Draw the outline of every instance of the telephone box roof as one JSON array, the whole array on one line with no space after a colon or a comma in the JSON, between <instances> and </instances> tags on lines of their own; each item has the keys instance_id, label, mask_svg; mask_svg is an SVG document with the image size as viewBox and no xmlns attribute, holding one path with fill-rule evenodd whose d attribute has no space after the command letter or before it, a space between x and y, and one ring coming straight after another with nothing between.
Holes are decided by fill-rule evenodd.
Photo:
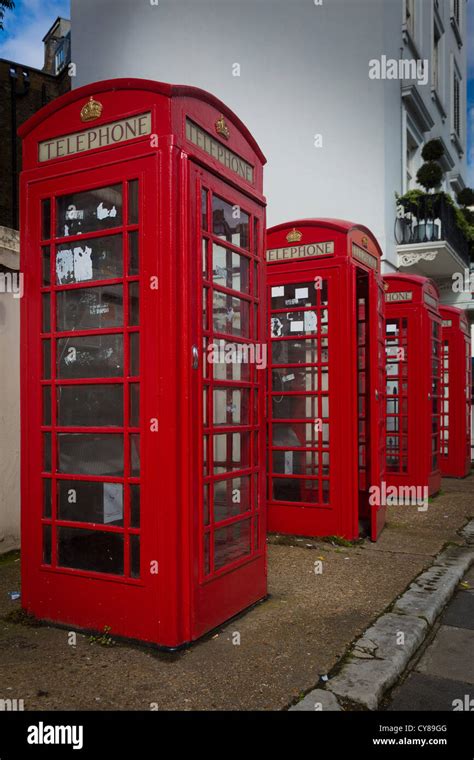
<instances>
[{"instance_id":1,"label":"telephone box roof","mask_svg":"<svg viewBox=\"0 0 474 760\"><path fill-rule=\"evenodd\" d=\"M375 244L381 258L383 253L377 240L372 231L364 225L343 219L331 218L307 218L305 219L298 219L285 222L274 226L267 229L267 235L289 228L296 227L312 227L332 229L343 234L348 234L354 230L361 231L368 235Z\"/></svg>"},{"instance_id":2,"label":"telephone box roof","mask_svg":"<svg viewBox=\"0 0 474 760\"><path fill-rule=\"evenodd\" d=\"M262 163L266 164L266 158L249 130L234 112L222 101L207 91L193 86L170 84L152 80L137 78L116 78L118 79L103 80L74 89L50 102L21 125L18 130L18 135L23 139L44 120L68 105L89 96L107 91L134 90L151 91L169 98L188 97L200 100L219 110L234 123L253 149Z\"/></svg>"}]
</instances>

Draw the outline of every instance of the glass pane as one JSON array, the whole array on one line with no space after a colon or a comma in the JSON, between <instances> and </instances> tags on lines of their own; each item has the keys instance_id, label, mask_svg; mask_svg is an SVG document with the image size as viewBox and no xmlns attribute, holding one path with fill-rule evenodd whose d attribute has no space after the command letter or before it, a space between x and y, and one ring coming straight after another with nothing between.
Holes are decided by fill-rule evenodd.
<instances>
[{"instance_id":1,"label":"glass pane","mask_svg":"<svg viewBox=\"0 0 474 760\"><path fill-rule=\"evenodd\" d=\"M136 477L140 476L140 434L132 434L129 436L130 442L130 472L131 476Z\"/></svg>"},{"instance_id":2,"label":"glass pane","mask_svg":"<svg viewBox=\"0 0 474 760\"><path fill-rule=\"evenodd\" d=\"M51 424L51 386L43 386L43 425L47 426Z\"/></svg>"},{"instance_id":3,"label":"glass pane","mask_svg":"<svg viewBox=\"0 0 474 760\"><path fill-rule=\"evenodd\" d=\"M122 575L124 570L123 559L123 548L124 538L122 533L100 531L74 528L58 527L58 565L77 569Z\"/></svg>"},{"instance_id":4,"label":"glass pane","mask_svg":"<svg viewBox=\"0 0 474 760\"><path fill-rule=\"evenodd\" d=\"M117 327L123 326L123 290L121 285L112 285L81 289L68 290L57 293L57 331L69 331Z\"/></svg>"},{"instance_id":5,"label":"glass pane","mask_svg":"<svg viewBox=\"0 0 474 760\"><path fill-rule=\"evenodd\" d=\"M210 345L204 358L204 364L212 365L214 379L219 380L230 380L235 381L239 380L248 381L250 380L251 355L248 344L236 343L229 343L222 339L216 339Z\"/></svg>"},{"instance_id":6,"label":"glass pane","mask_svg":"<svg viewBox=\"0 0 474 760\"><path fill-rule=\"evenodd\" d=\"M51 340L48 339L43 341L43 379L51 379Z\"/></svg>"},{"instance_id":7,"label":"glass pane","mask_svg":"<svg viewBox=\"0 0 474 760\"><path fill-rule=\"evenodd\" d=\"M228 433L213 435L214 441L214 474L224 473L233 470L245 469L250 466L250 435L247 433Z\"/></svg>"},{"instance_id":8,"label":"glass pane","mask_svg":"<svg viewBox=\"0 0 474 760\"><path fill-rule=\"evenodd\" d=\"M130 418L129 422L130 426L135 427L139 426L139 383L135 383L129 385L130 391Z\"/></svg>"},{"instance_id":9,"label":"glass pane","mask_svg":"<svg viewBox=\"0 0 474 760\"><path fill-rule=\"evenodd\" d=\"M123 275L122 235L112 235L87 240L82 243L78 241L71 245L64 243L56 247L56 256L55 263L56 281L58 285L66 285L89 281L119 278Z\"/></svg>"},{"instance_id":10,"label":"glass pane","mask_svg":"<svg viewBox=\"0 0 474 760\"><path fill-rule=\"evenodd\" d=\"M237 246L245 249L249 249L249 215L241 209L238 205L233 205L214 195L212 199L213 232L217 236Z\"/></svg>"},{"instance_id":11,"label":"glass pane","mask_svg":"<svg viewBox=\"0 0 474 760\"><path fill-rule=\"evenodd\" d=\"M224 528L217 529L214 534L214 568L217 570L226 565L250 553L251 547L250 543L251 539L250 520L243 520Z\"/></svg>"},{"instance_id":12,"label":"glass pane","mask_svg":"<svg viewBox=\"0 0 474 760\"><path fill-rule=\"evenodd\" d=\"M299 478L272 478L273 488L272 498L279 501L300 502L319 503L319 480L307 480Z\"/></svg>"},{"instance_id":13,"label":"glass pane","mask_svg":"<svg viewBox=\"0 0 474 760\"><path fill-rule=\"evenodd\" d=\"M316 339L311 339L307 340L291 340L271 341L272 361L273 364L308 364L318 362L318 343Z\"/></svg>"},{"instance_id":14,"label":"glass pane","mask_svg":"<svg viewBox=\"0 0 474 760\"><path fill-rule=\"evenodd\" d=\"M42 282L43 286L49 286L51 282L51 276L50 267L51 263L50 258L50 247L48 246L42 249L42 269L43 273L42 278Z\"/></svg>"},{"instance_id":15,"label":"glass pane","mask_svg":"<svg viewBox=\"0 0 474 760\"><path fill-rule=\"evenodd\" d=\"M203 490L203 519L204 525L209 525L210 521L210 514L209 491L209 485L204 485Z\"/></svg>"},{"instance_id":16,"label":"glass pane","mask_svg":"<svg viewBox=\"0 0 474 760\"><path fill-rule=\"evenodd\" d=\"M297 368L277 369L272 369L272 389L275 391L287 392L300 391L318 391L318 371L317 367L306 367L301 369Z\"/></svg>"},{"instance_id":17,"label":"glass pane","mask_svg":"<svg viewBox=\"0 0 474 760\"><path fill-rule=\"evenodd\" d=\"M131 527L138 528L140 527L140 486L137 484L132 484L129 486L130 490L130 523Z\"/></svg>"},{"instance_id":18,"label":"glass pane","mask_svg":"<svg viewBox=\"0 0 474 760\"><path fill-rule=\"evenodd\" d=\"M272 425L272 442L274 446L286 447L290 448L297 447L316 447L321 443L325 446L329 441L329 423L323 423L320 431L318 425L313 423L280 423Z\"/></svg>"},{"instance_id":19,"label":"glass pane","mask_svg":"<svg viewBox=\"0 0 474 760\"><path fill-rule=\"evenodd\" d=\"M46 333L50 332L50 327L51 323L50 318L50 293L46 293L42 295L42 332Z\"/></svg>"},{"instance_id":20,"label":"glass pane","mask_svg":"<svg viewBox=\"0 0 474 760\"><path fill-rule=\"evenodd\" d=\"M306 311L302 312L296 311L290 311L290 312L275 314L271 317L271 338L278 338L288 336L292 334L301 335L313 333L317 332L318 328L318 318L315 311Z\"/></svg>"},{"instance_id":21,"label":"glass pane","mask_svg":"<svg viewBox=\"0 0 474 760\"><path fill-rule=\"evenodd\" d=\"M123 485L119 483L111 483L63 480L57 480L58 493L57 500L58 519L76 522L85 522L102 524L123 525L124 510L123 505Z\"/></svg>"},{"instance_id":22,"label":"glass pane","mask_svg":"<svg viewBox=\"0 0 474 760\"><path fill-rule=\"evenodd\" d=\"M250 403L249 389L220 388L214 390L214 425L246 425L250 423Z\"/></svg>"},{"instance_id":23,"label":"glass pane","mask_svg":"<svg viewBox=\"0 0 474 760\"><path fill-rule=\"evenodd\" d=\"M139 207L138 188L138 180L131 180L128 184L128 224L138 224L138 211Z\"/></svg>"},{"instance_id":24,"label":"glass pane","mask_svg":"<svg viewBox=\"0 0 474 760\"><path fill-rule=\"evenodd\" d=\"M130 576L133 578L140 578L140 535L130 534Z\"/></svg>"},{"instance_id":25,"label":"glass pane","mask_svg":"<svg viewBox=\"0 0 474 760\"><path fill-rule=\"evenodd\" d=\"M272 396L272 415L274 419L290 419L307 418L315 420L319 417L319 405L317 396L308 396L304 395L298 396L288 396L281 395L277 396Z\"/></svg>"},{"instance_id":26,"label":"glass pane","mask_svg":"<svg viewBox=\"0 0 474 760\"><path fill-rule=\"evenodd\" d=\"M43 516L46 518L50 518L52 512L51 508L52 502L52 498L51 479L45 477L42 482L43 484Z\"/></svg>"},{"instance_id":27,"label":"glass pane","mask_svg":"<svg viewBox=\"0 0 474 760\"><path fill-rule=\"evenodd\" d=\"M251 480L250 476L243 476L238 478L232 478L215 482L213 486L214 492L214 521L219 522L247 511L251 509L250 496L250 486Z\"/></svg>"},{"instance_id":28,"label":"glass pane","mask_svg":"<svg viewBox=\"0 0 474 760\"><path fill-rule=\"evenodd\" d=\"M210 536L207 532L204 537L204 573L209 576L210 570Z\"/></svg>"},{"instance_id":29,"label":"glass pane","mask_svg":"<svg viewBox=\"0 0 474 760\"><path fill-rule=\"evenodd\" d=\"M139 364L139 332L130 333L130 376L138 376L140 371Z\"/></svg>"},{"instance_id":30,"label":"glass pane","mask_svg":"<svg viewBox=\"0 0 474 760\"><path fill-rule=\"evenodd\" d=\"M43 433L43 470L46 472L51 472L51 465L52 461L51 450L51 433Z\"/></svg>"},{"instance_id":31,"label":"glass pane","mask_svg":"<svg viewBox=\"0 0 474 760\"><path fill-rule=\"evenodd\" d=\"M118 184L113 186L75 193L57 198L56 236L63 237L112 228L122 225L122 185Z\"/></svg>"},{"instance_id":32,"label":"glass pane","mask_svg":"<svg viewBox=\"0 0 474 760\"><path fill-rule=\"evenodd\" d=\"M294 283L271 287L271 309L282 309L286 307L292 307L299 306L304 307L315 306L317 300L316 293L315 282L306 282L302 283Z\"/></svg>"},{"instance_id":33,"label":"glass pane","mask_svg":"<svg viewBox=\"0 0 474 760\"><path fill-rule=\"evenodd\" d=\"M139 244L138 231L134 231L129 233L128 239L129 243L129 250L128 254L129 258L129 275L139 275Z\"/></svg>"},{"instance_id":34,"label":"glass pane","mask_svg":"<svg viewBox=\"0 0 474 760\"><path fill-rule=\"evenodd\" d=\"M203 237L202 244L202 275L204 279L208 279L208 272L207 249L207 240Z\"/></svg>"},{"instance_id":35,"label":"glass pane","mask_svg":"<svg viewBox=\"0 0 474 760\"><path fill-rule=\"evenodd\" d=\"M289 475L303 475L312 476L320 474L320 461L322 473L328 472L329 462L329 453L321 453L317 451L294 451L290 450L282 451L273 451L272 458L272 468L274 473Z\"/></svg>"},{"instance_id":36,"label":"glass pane","mask_svg":"<svg viewBox=\"0 0 474 760\"><path fill-rule=\"evenodd\" d=\"M129 324L134 326L139 324L139 282L132 282L129 286Z\"/></svg>"},{"instance_id":37,"label":"glass pane","mask_svg":"<svg viewBox=\"0 0 474 760\"><path fill-rule=\"evenodd\" d=\"M58 377L62 379L72 379L101 377L102 378L123 376L123 336L119 334L62 338L57 340L57 369Z\"/></svg>"},{"instance_id":38,"label":"glass pane","mask_svg":"<svg viewBox=\"0 0 474 760\"><path fill-rule=\"evenodd\" d=\"M207 207L208 199L208 192L206 189L202 189L201 194L201 223L202 229L207 230L208 228L208 211Z\"/></svg>"},{"instance_id":39,"label":"glass pane","mask_svg":"<svg viewBox=\"0 0 474 760\"><path fill-rule=\"evenodd\" d=\"M124 464L123 435L110 434L61 433L58 436L58 464L59 472L69 474L85 474L107 476L122 476Z\"/></svg>"},{"instance_id":40,"label":"glass pane","mask_svg":"<svg viewBox=\"0 0 474 760\"><path fill-rule=\"evenodd\" d=\"M41 205L42 231L42 240L51 238L51 203L50 199L45 199L41 201Z\"/></svg>"},{"instance_id":41,"label":"glass pane","mask_svg":"<svg viewBox=\"0 0 474 760\"><path fill-rule=\"evenodd\" d=\"M51 564L52 542L52 529L50 525L43 525L43 563L49 565Z\"/></svg>"},{"instance_id":42,"label":"glass pane","mask_svg":"<svg viewBox=\"0 0 474 760\"><path fill-rule=\"evenodd\" d=\"M214 290L213 299L213 318L214 330L218 332L250 338L249 331L249 314L250 316L249 302L240 299Z\"/></svg>"},{"instance_id":43,"label":"glass pane","mask_svg":"<svg viewBox=\"0 0 474 760\"><path fill-rule=\"evenodd\" d=\"M249 292L249 259L246 257L213 243L213 255L212 259L213 277L214 283L226 288L247 293Z\"/></svg>"},{"instance_id":44,"label":"glass pane","mask_svg":"<svg viewBox=\"0 0 474 760\"><path fill-rule=\"evenodd\" d=\"M58 406L58 426L99 427L119 427L123 425L123 388L121 384L108 385L104 384L57 386Z\"/></svg>"}]
</instances>

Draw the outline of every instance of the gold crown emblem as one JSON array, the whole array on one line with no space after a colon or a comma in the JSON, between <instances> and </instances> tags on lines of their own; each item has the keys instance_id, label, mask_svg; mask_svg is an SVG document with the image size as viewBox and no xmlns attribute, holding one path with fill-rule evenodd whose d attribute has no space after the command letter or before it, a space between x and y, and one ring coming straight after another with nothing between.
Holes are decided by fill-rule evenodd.
<instances>
[{"instance_id":1,"label":"gold crown emblem","mask_svg":"<svg viewBox=\"0 0 474 760\"><path fill-rule=\"evenodd\" d=\"M369 237L366 236L362 237L362 245L366 248L367 248L369 243L368 238Z\"/></svg>"},{"instance_id":2,"label":"gold crown emblem","mask_svg":"<svg viewBox=\"0 0 474 760\"><path fill-rule=\"evenodd\" d=\"M302 232L299 231L294 228L287 234L286 239L287 241L292 243L295 242L300 242L302 238Z\"/></svg>"},{"instance_id":3,"label":"gold crown emblem","mask_svg":"<svg viewBox=\"0 0 474 760\"><path fill-rule=\"evenodd\" d=\"M100 117L102 113L103 108L102 104L98 101L94 100L92 96L91 96L89 101L82 108L80 113L80 117L82 121L89 121L94 120Z\"/></svg>"},{"instance_id":4,"label":"gold crown emblem","mask_svg":"<svg viewBox=\"0 0 474 760\"><path fill-rule=\"evenodd\" d=\"M226 139L229 139L230 133L229 129L225 121L223 116L221 115L215 123L215 128L217 133L221 135Z\"/></svg>"}]
</instances>

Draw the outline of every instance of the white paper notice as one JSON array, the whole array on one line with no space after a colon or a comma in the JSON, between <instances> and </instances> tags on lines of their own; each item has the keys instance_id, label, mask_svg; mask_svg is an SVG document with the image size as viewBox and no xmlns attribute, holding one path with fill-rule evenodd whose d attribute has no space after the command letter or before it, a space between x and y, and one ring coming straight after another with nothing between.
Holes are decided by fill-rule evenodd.
<instances>
[{"instance_id":1,"label":"white paper notice","mask_svg":"<svg viewBox=\"0 0 474 760\"><path fill-rule=\"evenodd\" d=\"M111 483L104 483L103 490L103 498L104 524L106 524L123 519L123 492L121 484Z\"/></svg>"},{"instance_id":2,"label":"white paper notice","mask_svg":"<svg viewBox=\"0 0 474 760\"><path fill-rule=\"evenodd\" d=\"M317 318L315 312L304 312L304 323L306 332L312 332L316 331L317 327Z\"/></svg>"},{"instance_id":3,"label":"white paper notice","mask_svg":"<svg viewBox=\"0 0 474 760\"><path fill-rule=\"evenodd\" d=\"M295 298L298 300L303 299L307 299L308 297L308 288L299 288L295 289Z\"/></svg>"},{"instance_id":4,"label":"white paper notice","mask_svg":"<svg viewBox=\"0 0 474 760\"><path fill-rule=\"evenodd\" d=\"M286 451L284 454L284 470L285 474L292 474L293 472L293 451Z\"/></svg>"},{"instance_id":5,"label":"white paper notice","mask_svg":"<svg viewBox=\"0 0 474 760\"><path fill-rule=\"evenodd\" d=\"M284 286L281 286L277 287L272 287L272 289L271 293L272 297L280 297L284 296Z\"/></svg>"},{"instance_id":6,"label":"white paper notice","mask_svg":"<svg viewBox=\"0 0 474 760\"><path fill-rule=\"evenodd\" d=\"M304 323L301 321L291 321L290 324L290 332L298 332L302 331L304 327Z\"/></svg>"}]
</instances>

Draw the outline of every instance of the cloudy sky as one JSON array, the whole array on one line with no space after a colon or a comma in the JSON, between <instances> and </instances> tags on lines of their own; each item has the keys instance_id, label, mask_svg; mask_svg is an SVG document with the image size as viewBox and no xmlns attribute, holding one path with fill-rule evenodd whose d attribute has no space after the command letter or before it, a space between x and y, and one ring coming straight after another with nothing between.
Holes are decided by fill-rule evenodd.
<instances>
[{"instance_id":1,"label":"cloudy sky","mask_svg":"<svg viewBox=\"0 0 474 760\"><path fill-rule=\"evenodd\" d=\"M57 16L70 17L69 0L16 0L15 10L6 12L4 22L4 31L0 33L0 57L38 68L43 66L43 52L42 39ZM474 187L474 0L470 0L467 4L468 12L468 40L467 49L469 58L468 65L468 92L467 115L468 139L468 175L465 180L469 186Z\"/></svg>"}]
</instances>

